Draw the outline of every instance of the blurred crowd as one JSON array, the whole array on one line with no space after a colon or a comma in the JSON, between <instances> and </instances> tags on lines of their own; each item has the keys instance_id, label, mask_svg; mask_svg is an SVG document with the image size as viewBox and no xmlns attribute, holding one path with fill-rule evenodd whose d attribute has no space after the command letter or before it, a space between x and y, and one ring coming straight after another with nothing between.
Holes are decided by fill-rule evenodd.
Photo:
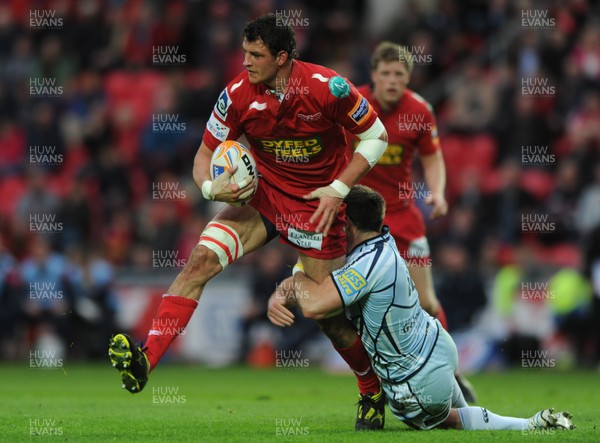
<instances>
[{"instance_id":1,"label":"blurred crowd","mask_svg":"<svg viewBox=\"0 0 600 443\"><path fill-rule=\"evenodd\" d=\"M484 330L507 362L515 349L566 346L576 364L593 365L600 361L600 75L600 7L596 1L433 0L429 1L335 0L214 0L196 1L26 0L0 3L0 356L17 357L16 343L31 343L51 330L67 348L78 330L81 357L100 355L92 337L114 329L116 308L115 279L124 272L152 272L153 251L176 251L177 258L186 258L215 207L203 200L191 177L192 160L219 92L243 68L240 35L244 23L268 11L295 12L301 19L296 29L300 59L331 67L358 85L369 81L369 52L382 39L394 40L419 54L410 85L435 107L448 175L449 216L428 226L437 291L446 311L451 331ZM246 350L252 349L250 329L265 320L266 299L295 257L288 250L253 254L238 265L254 269L253 306L245 316ZM417 167L414 180L423 180Z\"/></svg>"}]
</instances>

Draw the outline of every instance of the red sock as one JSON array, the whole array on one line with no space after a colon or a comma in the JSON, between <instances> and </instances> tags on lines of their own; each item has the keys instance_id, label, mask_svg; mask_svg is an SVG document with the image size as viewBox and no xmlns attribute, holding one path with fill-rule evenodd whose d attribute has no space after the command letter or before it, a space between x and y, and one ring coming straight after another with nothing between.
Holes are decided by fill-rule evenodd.
<instances>
[{"instance_id":1,"label":"red sock","mask_svg":"<svg viewBox=\"0 0 600 443\"><path fill-rule=\"evenodd\" d=\"M436 317L439 321L444 329L448 331L447 319L446 318L445 312L441 304L438 304L438 311L436 315Z\"/></svg>"},{"instance_id":2,"label":"red sock","mask_svg":"<svg viewBox=\"0 0 600 443\"><path fill-rule=\"evenodd\" d=\"M358 337L351 347L342 349L335 347L336 350L342 357L353 371L356 377L357 377L360 394L375 393L379 392L380 386L380 382L377 376L372 369L370 360L359 337Z\"/></svg>"},{"instance_id":3,"label":"red sock","mask_svg":"<svg viewBox=\"0 0 600 443\"><path fill-rule=\"evenodd\" d=\"M145 347L151 370L155 367L173 341L184 329L188 323L198 304L198 301L180 296L170 296L164 295L160 304L156 315L152 322L152 326L149 332Z\"/></svg>"}]
</instances>

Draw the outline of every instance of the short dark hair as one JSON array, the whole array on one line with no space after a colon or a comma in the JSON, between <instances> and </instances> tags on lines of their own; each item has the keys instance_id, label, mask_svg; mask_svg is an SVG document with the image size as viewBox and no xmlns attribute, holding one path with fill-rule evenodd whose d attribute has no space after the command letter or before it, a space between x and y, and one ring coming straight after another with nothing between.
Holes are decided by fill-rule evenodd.
<instances>
[{"instance_id":1,"label":"short dark hair","mask_svg":"<svg viewBox=\"0 0 600 443\"><path fill-rule=\"evenodd\" d=\"M413 57L406 47L387 41L383 41L375 48L371 58L371 70L375 71L381 61L388 62L386 63L399 61L405 65L410 75L413 69Z\"/></svg>"},{"instance_id":2,"label":"short dark hair","mask_svg":"<svg viewBox=\"0 0 600 443\"><path fill-rule=\"evenodd\" d=\"M267 47L272 55L276 56L282 50L288 53L289 59L294 59L298 57L296 50L296 42L295 33L292 27L279 22L274 13L268 13L246 24L243 31L243 35L244 39L250 42L261 40Z\"/></svg>"},{"instance_id":3,"label":"short dark hair","mask_svg":"<svg viewBox=\"0 0 600 443\"><path fill-rule=\"evenodd\" d=\"M361 231L373 231L377 232L381 231L383 224L383 220L385 216L386 204L382 196L374 190L364 185L354 185L344 200L346 204L346 217Z\"/></svg>"}]
</instances>

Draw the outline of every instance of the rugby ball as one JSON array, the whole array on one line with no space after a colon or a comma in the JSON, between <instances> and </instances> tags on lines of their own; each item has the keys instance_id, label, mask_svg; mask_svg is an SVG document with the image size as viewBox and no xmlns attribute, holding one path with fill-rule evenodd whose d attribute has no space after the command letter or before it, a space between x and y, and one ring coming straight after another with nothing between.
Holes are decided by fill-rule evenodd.
<instances>
[{"instance_id":1,"label":"rugby ball","mask_svg":"<svg viewBox=\"0 0 600 443\"><path fill-rule=\"evenodd\" d=\"M257 179L257 170L255 160L249 149L239 142L231 140L227 140L218 145L213 153L210 164L210 173L212 181L228 169L237 165L239 169L231 176L230 183L239 183L246 178ZM230 205L239 207L245 205L249 200L245 202L234 203ZM259 181L255 180L254 192L255 192Z\"/></svg>"}]
</instances>

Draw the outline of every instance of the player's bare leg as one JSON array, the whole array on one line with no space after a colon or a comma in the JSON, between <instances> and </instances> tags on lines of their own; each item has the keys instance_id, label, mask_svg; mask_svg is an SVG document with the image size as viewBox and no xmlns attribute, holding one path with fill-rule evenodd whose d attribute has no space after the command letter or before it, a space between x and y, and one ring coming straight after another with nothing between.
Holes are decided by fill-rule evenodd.
<instances>
[{"instance_id":1,"label":"player's bare leg","mask_svg":"<svg viewBox=\"0 0 600 443\"><path fill-rule=\"evenodd\" d=\"M447 329L445 314L435 292L431 269L429 266L418 266L410 263L408 267L409 273L415 284L419 297L422 308L432 316L438 319L444 328ZM475 390L469 381L457 371L455 377L467 402L470 403L477 403Z\"/></svg>"},{"instance_id":2,"label":"player's bare leg","mask_svg":"<svg viewBox=\"0 0 600 443\"><path fill-rule=\"evenodd\" d=\"M370 360L355 329L342 312L336 316L318 321L319 326L331 341L337 351L348 364L357 377L360 394L355 429L359 430L372 429L382 429L384 424L385 398L378 379L371 366ZM341 257L331 260L321 260L301 255L302 262L306 275L318 282L322 282L334 270L342 267L345 262L345 257Z\"/></svg>"},{"instance_id":3,"label":"player's bare leg","mask_svg":"<svg viewBox=\"0 0 600 443\"><path fill-rule=\"evenodd\" d=\"M267 232L260 214L250 206L239 208L227 206L207 225L201 236L199 244L193 249L185 266L175 279L162 299L143 349L134 342L132 338L125 334L117 334L110 340L109 355L113 366L119 370L124 388L133 393L140 392L146 384L149 373L157 364L175 338L184 330L195 310L205 285L208 281L223 270L223 268L246 253L252 252L264 244L267 238Z\"/></svg>"}]
</instances>

